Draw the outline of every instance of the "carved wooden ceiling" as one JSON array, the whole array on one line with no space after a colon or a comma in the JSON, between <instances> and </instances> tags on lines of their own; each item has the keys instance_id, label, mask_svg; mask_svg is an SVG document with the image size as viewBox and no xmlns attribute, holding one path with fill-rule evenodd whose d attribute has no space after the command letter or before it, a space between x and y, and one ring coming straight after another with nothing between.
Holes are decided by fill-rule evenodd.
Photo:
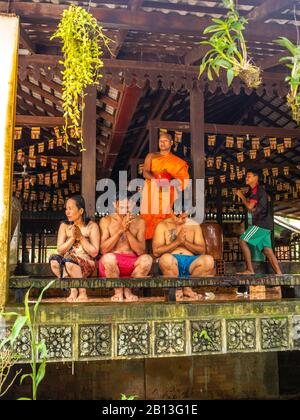
<instances>
[{"instance_id":1,"label":"carved wooden ceiling","mask_svg":"<svg viewBox=\"0 0 300 420\"><path fill-rule=\"evenodd\" d=\"M206 90L205 119L207 123L246 124L277 127L295 128L285 101L287 87L284 82L284 68L277 63L284 52L280 46L274 44L273 40L280 36L286 36L296 42L300 11L300 1L274 0L238 0L238 8L241 14L249 19L246 35L249 52L254 61L264 69L264 84L257 92L248 91L239 80L234 80L233 89L228 89L224 78L217 82L208 82L205 78L198 80L198 64L206 50L198 44L204 37L202 33L213 17L223 17L226 13L221 1L201 0L117 0L97 1L88 2L72 2L89 9L102 24L107 35L114 40L112 57L106 52L105 73L102 86L97 89L97 168L98 176L114 173L118 170L128 168L130 159L143 157L147 151L148 138L147 123L156 117L164 120L189 121L189 89L196 83ZM20 66L18 86L17 115L61 117L61 75L57 61L61 54L59 42L50 40L62 13L71 2L58 0L34 1L0 2L0 12L12 12L20 16L21 29L20 40ZM299 164L299 143L295 148L273 162L283 164L282 159ZM67 157L79 156L77 149L67 151L61 148L52 153ZM44 126L43 132L46 139L53 137L53 128ZM30 137L28 132L22 141L28 147ZM139 86L133 89L134 82Z\"/></svg>"}]
</instances>

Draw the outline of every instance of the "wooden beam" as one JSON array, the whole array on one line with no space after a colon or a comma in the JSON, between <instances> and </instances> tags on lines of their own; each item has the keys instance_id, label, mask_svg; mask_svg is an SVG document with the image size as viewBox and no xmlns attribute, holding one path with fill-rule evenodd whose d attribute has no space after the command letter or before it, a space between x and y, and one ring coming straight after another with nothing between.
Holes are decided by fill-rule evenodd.
<instances>
[{"instance_id":1,"label":"wooden beam","mask_svg":"<svg viewBox=\"0 0 300 420\"><path fill-rule=\"evenodd\" d=\"M254 21L261 22L273 16L278 12L282 11L286 8L292 8L295 2L296 1L290 0L263 0L261 4L250 11L246 17L248 19Z\"/></svg>"},{"instance_id":2,"label":"wooden beam","mask_svg":"<svg viewBox=\"0 0 300 420\"><path fill-rule=\"evenodd\" d=\"M159 149L158 141L159 141L158 129L157 128L152 126L152 127L149 128L149 153L154 153L158 151Z\"/></svg>"},{"instance_id":3,"label":"wooden beam","mask_svg":"<svg viewBox=\"0 0 300 420\"><path fill-rule=\"evenodd\" d=\"M82 133L86 150L87 151L82 152L82 179L81 177L82 194L85 200L87 213L89 217L94 218L95 212L96 180L96 106L97 90L96 86L89 86L86 91L85 103L85 107L83 111L83 116Z\"/></svg>"},{"instance_id":4,"label":"wooden beam","mask_svg":"<svg viewBox=\"0 0 300 420\"><path fill-rule=\"evenodd\" d=\"M104 96L104 95L99 98L99 101L104 103L105 104L114 108L117 109L118 105L118 101L115 100L107 96Z\"/></svg>"},{"instance_id":5,"label":"wooden beam","mask_svg":"<svg viewBox=\"0 0 300 420\"><path fill-rule=\"evenodd\" d=\"M40 74L39 77L39 81L50 88L59 93L62 93L62 87L59 83L55 82L52 80L48 80L48 78Z\"/></svg>"},{"instance_id":6,"label":"wooden beam","mask_svg":"<svg viewBox=\"0 0 300 420\"><path fill-rule=\"evenodd\" d=\"M218 134L247 135L255 135L259 137L267 137L271 136L278 137L300 137L300 128L291 129L287 128L268 127L240 125L231 125L221 124L205 123L204 127L205 129L205 133ZM151 127L160 128L165 128L169 130L176 130L186 132L190 132L190 122L165 121L161 121L153 120L148 122L149 130Z\"/></svg>"},{"instance_id":7,"label":"wooden beam","mask_svg":"<svg viewBox=\"0 0 300 420\"><path fill-rule=\"evenodd\" d=\"M54 104L56 104L60 106L62 106L62 100L59 98L41 88L35 84L29 81L30 80L25 80L21 81L19 80L20 85L23 86L27 87L29 89L42 97L42 98L47 99Z\"/></svg>"},{"instance_id":8,"label":"wooden beam","mask_svg":"<svg viewBox=\"0 0 300 420\"><path fill-rule=\"evenodd\" d=\"M122 145L123 140L126 134L134 113L136 109L137 105L142 93L142 89L141 89L135 85L132 85L125 88L122 96L117 114L115 118L115 124L113 130L112 136L109 147L104 166L104 169L112 168L114 164L119 152Z\"/></svg>"},{"instance_id":9,"label":"wooden beam","mask_svg":"<svg viewBox=\"0 0 300 420\"><path fill-rule=\"evenodd\" d=\"M161 112L165 105L166 101L170 95L170 91L167 90L160 94L159 98L158 98L155 106L148 112L147 116L147 120L151 120L155 118L161 119L160 118L160 116ZM132 153L131 154L132 158L136 156L136 153L139 157L139 153L141 153L145 146L147 141L148 141L147 131L147 127L146 127L142 129L141 130L136 140L136 143Z\"/></svg>"},{"instance_id":10,"label":"wooden beam","mask_svg":"<svg viewBox=\"0 0 300 420\"><path fill-rule=\"evenodd\" d=\"M36 47L33 41L31 40L26 32L26 31L21 25L20 27L20 40L25 49L27 49L31 55L36 53Z\"/></svg>"},{"instance_id":11,"label":"wooden beam","mask_svg":"<svg viewBox=\"0 0 300 420\"><path fill-rule=\"evenodd\" d=\"M106 27L131 30L135 30L166 33L190 33L194 34L200 33L211 23L211 19L206 17L199 17L190 15L184 16L180 16L177 14L166 14L159 12L132 11L128 9L112 9L108 8L92 7L90 10L94 17L102 23ZM12 12L20 16L23 20L28 19L31 21L58 21L61 17L61 15L70 5L40 3L18 2L13 2L10 6ZM285 26L283 31L282 25L276 24L271 24L261 25L260 22L252 22L248 24L245 34L247 40L250 36L258 40L269 40L271 41L281 34L292 40L296 39L297 35L294 27L289 27ZM0 12L6 12L7 6L7 2L0 2ZM277 2L282 2L282 0L274 0Z\"/></svg>"},{"instance_id":12,"label":"wooden beam","mask_svg":"<svg viewBox=\"0 0 300 420\"><path fill-rule=\"evenodd\" d=\"M112 48L112 55L117 58L118 55L127 36L128 32L128 30L124 29L123 30L119 30L117 35L116 42ZM143 0L129 0L128 5L128 9L132 11L138 10L141 6L143 2Z\"/></svg>"},{"instance_id":13,"label":"wooden beam","mask_svg":"<svg viewBox=\"0 0 300 420\"><path fill-rule=\"evenodd\" d=\"M283 52L276 54L275 55L266 57L260 60L257 60L255 64L263 70L266 70L280 65L284 65L284 63L280 63L279 60L283 57L287 55L287 53Z\"/></svg>"},{"instance_id":14,"label":"wooden beam","mask_svg":"<svg viewBox=\"0 0 300 420\"><path fill-rule=\"evenodd\" d=\"M45 112L43 111L41 111L28 103L25 102L22 98L18 97L17 98L17 106L21 106L19 107L23 109L22 110L19 114L27 116L45 116ZM29 112L29 114L31 113L33 115L28 115Z\"/></svg>"},{"instance_id":15,"label":"wooden beam","mask_svg":"<svg viewBox=\"0 0 300 420\"><path fill-rule=\"evenodd\" d=\"M145 73L153 72L157 73L162 72L162 74L168 73L183 74L197 77L199 73L199 66L191 66L180 64L173 64L162 62L153 62L129 60L103 59L104 67L107 70L113 70L115 69L120 70L145 71ZM43 65L56 66L62 58L61 56L55 56L36 54L30 57L22 56L18 58L21 65L26 65L39 64ZM265 72L262 77L266 81L282 81L286 77L286 73L277 73ZM116 86L118 91L121 88ZM109 84L114 87L113 83Z\"/></svg>"},{"instance_id":16,"label":"wooden beam","mask_svg":"<svg viewBox=\"0 0 300 420\"><path fill-rule=\"evenodd\" d=\"M42 127L46 127L46 128L50 127L63 126L64 124L64 118L62 117L37 116L28 115L16 115L16 126L29 127L35 127L33 126Z\"/></svg>"},{"instance_id":17,"label":"wooden beam","mask_svg":"<svg viewBox=\"0 0 300 420\"><path fill-rule=\"evenodd\" d=\"M63 114L55 109L57 108L52 107L45 103L41 100L32 96L26 92L21 89L18 90L18 95L22 96L23 99L30 102L35 105L38 106L48 113L53 115L54 116L58 117L62 115Z\"/></svg>"},{"instance_id":18,"label":"wooden beam","mask_svg":"<svg viewBox=\"0 0 300 420\"><path fill-rule=\"evenodd\" d=\"M187 53L184 58L185 64L190 65L203 58L204 56L208 51L210 47L206 45L202 45L199 47L197 47Z\"/></svg>"},{"instance_id":19,"label":"wooden beam","mask_svg":"<svg viewBox=\"0 0 300 420\"><path fill-rule=\"evenodd\" d=\"M101 110L99 113L99 117L113 124L115 120L115 119L114 115L112 115L104 110Z\"/></svg>"}]
</instances>

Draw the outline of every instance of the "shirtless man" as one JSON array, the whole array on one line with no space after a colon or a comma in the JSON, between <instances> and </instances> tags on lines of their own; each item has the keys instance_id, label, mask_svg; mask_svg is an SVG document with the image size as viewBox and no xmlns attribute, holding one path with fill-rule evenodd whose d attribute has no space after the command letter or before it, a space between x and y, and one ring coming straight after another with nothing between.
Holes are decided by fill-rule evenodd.
<instances>
[{"instance_id":1,"label":"shirtless man","mask_svg":"<svg viewBox=\"0 0 300 420\"><path fill-rule=\"evenodd\" d=\"M205 255L205 243L200 225L188 219L186 212L178 215L172 214L171 217L159 223L155 231L153 241L153 252L156 257L160 257L159 262L160 268L164 276L173 277L185 277L192 276L194 277L214 275L214 261L213 257L209 255ZM176 290L176 300L197 300L202 297L197 295L189 286Z\"/></svg>"},{"instance_id":2,"label":"shirtless man","mask_svg":"<svg viewBox=\"0 0 300 420\"><path fill-rule=\"evenodd\" d=\"M114 204L115 209L115 213L102 218L100 222L101 237L100 250L103 255L99 262L99 272L101 276L110 278L127 277L144 277L148 275L152 266L152 256L145 254L145 224L144 220L130 213L129 206L130 204L128 199L121 199L117 198ZM117 288L111 301L137 301L138 297L132 293L129 288Z\"/></svg>"}]
</instances>

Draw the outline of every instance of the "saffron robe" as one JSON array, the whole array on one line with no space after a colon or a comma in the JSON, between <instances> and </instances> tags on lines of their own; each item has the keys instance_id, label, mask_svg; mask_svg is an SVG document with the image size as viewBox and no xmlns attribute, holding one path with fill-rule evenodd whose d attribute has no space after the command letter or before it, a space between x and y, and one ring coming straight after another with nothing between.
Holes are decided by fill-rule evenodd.
<instances>
[{"instance_id":1,"label":"saffron robe","mask_svg":"<svg viewBox=\"0 0 300 420\"><path fill-rule=\"evenodd\" d=\"M142 193L141 208L141 217L145 220L146 226L146 232L145 236L146 240L153 238L154 232L156 227L159 222L171 216L171 212L175 201L178 195L176 190L173 186L160 188L155 179L152 180L146 179ZM151 171L154 176L167 171L172 177L172 179L177 179L179 182L178 188L183 191L187 185L189 179L188 166L185 161L171 153L164 155L157 155L152 158L151 167Z\"/></svg>"}]
</instances>

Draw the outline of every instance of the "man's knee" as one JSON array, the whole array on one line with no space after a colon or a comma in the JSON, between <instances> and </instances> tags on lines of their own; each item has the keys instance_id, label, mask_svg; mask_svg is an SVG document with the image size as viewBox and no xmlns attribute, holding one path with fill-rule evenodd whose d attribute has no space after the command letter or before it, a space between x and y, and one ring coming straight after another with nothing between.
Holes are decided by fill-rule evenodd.
<instances>
[{"instance_id":1,"label":"man's knee","mask_svg":"<svg viewBox=\"0 0 300 420\"><path fill-rule=\"evenodd\" d=\"M213 270L215 265L214 258L210 255L203 255L202 257L203 261L203 264L205 268L205 270L210 271L212 271Z\"/></svg>"},{"instance_id":2,"label":"man's knee","mask_svg":"<svg viewBox=\"0 0 300 420\"><path fill-rule=\"evenodd\" d=\"M51 260L50 263L51 269L57 270L55 269L60 269L60 267L59 262L55 260Z\"/></svg>"},{"instance_id":3,"label":"man's knee","mask_svg":"<svg viewBox=\"0 0 300 420\"><path fill-rule=\"evenodd\" d=\"M159 265L162 271L170 269L174 264L176 260L175 258L172 254L166 253L161 256L159 260Z\"/></svg>"},{"instance_id":4,"label":"man's knee","mask_svg":"<svg viewBox=\"0 0 300 420\"><path fill-rule=\"evenodd\" d=\"M267 256L272 256L273 254L273 250L270 248L266 247L263 249L263 253Z\"/></svg>"},{"instance_id":5,"label":"man's knee","mask_svg":"<svg viewBox=\"0 0 300 420\"><path fill-rule=\"evenodd\" d=\"M101 263L102 263L104 267L116 267L117 265L117 260L114 254L113 253L109 253L104 255L101 257Z\"/></svg>"},{"instance_id":6,"label":"man's knee","mask_svg":"<svg viewBox=\"0 0 300 420\"><path fill-rule=\"evenodd\" d=\"M194 270L192 271L201 269L201 271L206 272L213 272L215 266L214 259L211 255L202 255L202 256L197 259L199 260L196 260L196 264L194 268L192 269Z\"/></svg>"},{"instance_id":7,"label":"man's knee","mask_svg":"<svg viewBox=\"0 0 300 420\"><path fill-rule=\"evenodd\" d=\"M139 258L138 265L142 270L146 272L147 271L148 273L151 269L153 261L152 257L150 255L144 254L146 255L143 255Z\"/></svg>"}]
</instances>

